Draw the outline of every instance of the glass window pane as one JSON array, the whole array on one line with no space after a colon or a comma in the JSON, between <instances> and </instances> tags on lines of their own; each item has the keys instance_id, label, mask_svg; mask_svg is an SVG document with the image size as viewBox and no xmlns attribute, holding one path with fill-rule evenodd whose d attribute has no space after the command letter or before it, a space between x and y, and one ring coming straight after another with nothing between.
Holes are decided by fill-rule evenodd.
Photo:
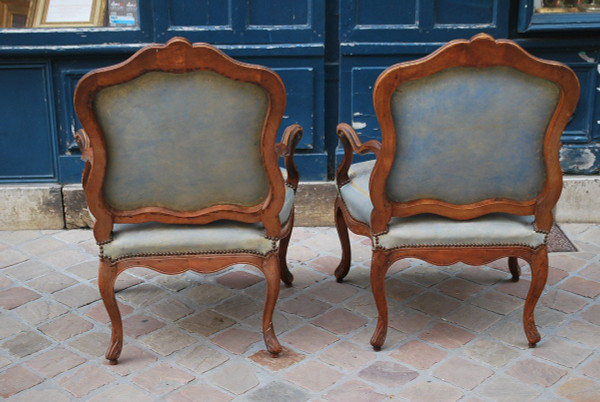
<instances>
[{"instance_id":1,"label":"glass window pane","mask_svg":"<svg viewBox=\"0 0 600 402\"><path fill-rule=\"evenodd\" d=\"M0 28L54 28L58 29L76 27L133 27L138 26L138 0L0 0Z\"/></svg>"},{"instance_id":2,"label":"glass window pane","mask_svg":"<svg viewBox=\"0 0 600 402\"><path fill-rule=\"evenodd\" d=\"M536 13L544 14L555 13L581 13L600 12L600 0L534 0L534 8Z\"/></svg>"}]
</instances>

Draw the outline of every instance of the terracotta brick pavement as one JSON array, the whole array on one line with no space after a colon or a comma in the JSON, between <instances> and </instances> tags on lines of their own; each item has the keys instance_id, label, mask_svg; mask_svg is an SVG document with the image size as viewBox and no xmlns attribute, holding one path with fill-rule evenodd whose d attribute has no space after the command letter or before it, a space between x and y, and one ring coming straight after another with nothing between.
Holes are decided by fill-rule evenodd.
<instances>
[{"instance_id":1,"label":"terracotta brick pavement","mask_svg":"<svg viewBox=\"0 0 600 402\"><path fill-rule=\"evenodd\" d=\"M562 224L562 228L581 251L551 254L548 284L535 314L543 339L536 349L528 349L521 323L523 300L529 287L530 272L525 264L521 282L512 284L504 259L479 268L458 264L441 268L413 259L397 262L389 271L386 286L391 322L384 350L375 353L368 343L377 318L369 284L370 246L364 238L352 235L353 265L345 283L337 284L331 275L339 260L339 242L334 228L295 228L289 251L289 266L295 277L294 288L282 287L274 321L283 349L280 359L272 359L265 350L260 331L265 282L260 271L245 264L210 275L188 273L169 277L141 268L129 270L117 280L117 298L124 318L125 344L118 366L109 366L102 357L109 338L108 317L97 292L97 250L90 230L0 232L0 396L14 401L109 401L118 397L130 401L242 400L255 401L370 401L389 400L422 401L486 401L507 400L598 401L600 390L600 225Z\"/></svg>"}]
</instances>

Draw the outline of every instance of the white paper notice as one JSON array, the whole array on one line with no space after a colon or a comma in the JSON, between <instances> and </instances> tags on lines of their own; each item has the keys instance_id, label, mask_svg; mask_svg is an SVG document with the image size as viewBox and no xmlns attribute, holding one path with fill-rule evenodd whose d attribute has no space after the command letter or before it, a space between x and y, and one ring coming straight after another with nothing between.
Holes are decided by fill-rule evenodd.
<instances>
[{"instance_id":1,"label":"white paper notice","mask_svg":"<svg viewBox=\"0 0 600 402\"><path fill-rule=\"evenodd\" d=\"M93 0L48 0L48 9L45 22L48 23L73 22L85 22L90 21L92 9Z\"/></svg>"}]
</instances>

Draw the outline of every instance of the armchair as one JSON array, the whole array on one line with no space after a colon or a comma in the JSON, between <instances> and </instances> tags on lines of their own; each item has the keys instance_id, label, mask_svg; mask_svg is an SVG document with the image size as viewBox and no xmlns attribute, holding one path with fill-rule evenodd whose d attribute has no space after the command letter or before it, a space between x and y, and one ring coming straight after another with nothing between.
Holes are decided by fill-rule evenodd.
<instances>
[{"instance_id":1,"label":"armchair","mask_svg":"<svg viewBox=\"0 0 600 402\"><path fill-rule=\"evenodd\" d=\"M375 111L381 128L382 143L373 140L363 143L349 125L341 123L336 130L346 154L337 171L338 196L335 203L336 225L342 247L342 259L334 274L340 283L350 270L351 258L348 229L371 239L373 249L370 278L379 318L370 344L377 350L384 344L388 325L388 311L384 289L386 272L392 263L403 258L417 258L436 265L448 265L460 262L478 266L507 256L513 281L518 281L520 273L517 258L525 259L531 267L532 279L523 314L523 323L529 346L533 348L540 339L534 320L534 308L545 285L548 273L547 236L553 222L552 209L558 200L562 187L562 175L558 158L560 138L579 97L579 83L573 71L562 64L534 58L511 40L495 40L484 33L470 39L452 41L425 58L394 65L383 72L376 81L373 94ZM374 152L376 160L352 165L352 153Z\"/></svg>"},{"instance_id":2,"label":"armchair","mask_svg":"<svg viewBox=\"0 0 600 402\"><path fill-rule=\"evenodd\" d=\"M112 334L106 357L114 365L117 361L123 345L122 321L115 297L114 286L117 276L129 267L147 267L165 274L176 274L191 270L203 273L214 272L235 264L250 264L259 268L266 276L267 288L262 327L265 345L274 357L282 350L273 329L272 319L281 279L290 286L293 278L286 265L286 254L294 220L293 201L298 182L298 172L292 156L302 134L302 128L296 124L286 128L281 143L276 144L276 134L284 112L286 100L284 84L275 73L264 67L237 62L209 44L191 44L183 38L174 38L165 45L148 45L123 63L93 71L84 76L77 85L74 98L75 109L83 127L76 135L85 165L82 180L89 208L96 220L92 231L100 247L99 289L112 323ZM286 171L279 170L278 159L285 156Z\"/></svg>"}]
</instances>

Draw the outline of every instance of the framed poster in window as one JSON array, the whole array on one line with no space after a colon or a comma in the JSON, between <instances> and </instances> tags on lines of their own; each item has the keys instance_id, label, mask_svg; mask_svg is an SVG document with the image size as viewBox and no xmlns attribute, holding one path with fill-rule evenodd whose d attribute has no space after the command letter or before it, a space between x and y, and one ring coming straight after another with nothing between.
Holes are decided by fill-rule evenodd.
<instances>
[{"instance_id":1,"label":"framed poster in window","mask_svg":"<svg viewBox=\"0 0 600 402\"><path fill-rule=\"evenodd\" d=\"M104 26L104 19L106 7L106 0L34 0L32 22L32 27L47 28L82 27L91 27Z\"/></svg>"},{"instance_id":2,"label":"framed poster in window","mask_svg":"<svg viewBox=\"0 0 600 402\"><path fill-rule=\"evenodd\" d=\"M138 11L137 0L110 0L108 4L108 26L114 26L130 27L138 25Z\"/></svg>"}]
</instances>

